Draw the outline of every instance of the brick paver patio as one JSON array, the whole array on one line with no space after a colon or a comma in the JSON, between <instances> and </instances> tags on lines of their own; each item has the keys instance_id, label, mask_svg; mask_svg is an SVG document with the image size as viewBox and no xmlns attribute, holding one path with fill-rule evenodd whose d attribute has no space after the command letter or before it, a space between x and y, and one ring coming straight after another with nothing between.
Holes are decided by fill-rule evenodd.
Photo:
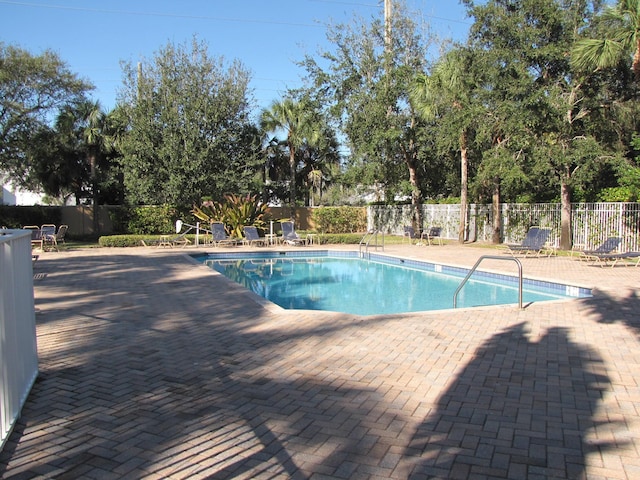
<instances>
[{"instance_id":1,"label":"brick paver patio","mask_svg":"<svg viewBox=\"0 0 640 480\"><path fill-rule=\"evenodd\" d=\"M7 479L50 478L211 479L242 478L289 479L555 478L640 479L640 268L599 268L566 258L523 259L525 276L563 280L597 289L594 298L533 304L521 311L511 307L488 307L441 312L364 317L323 312L287 311L255 302L252 295L205 267L191 264L183 255L196 250L135 248L48 252L34 266L40 374L23 411L23 415L0 456L0 477ZM388 246L385 253L468 266L490 250L469 246L404 246ZM513 264L488 261L487 268L513 270Z\"/></svg>"}]
</instances>

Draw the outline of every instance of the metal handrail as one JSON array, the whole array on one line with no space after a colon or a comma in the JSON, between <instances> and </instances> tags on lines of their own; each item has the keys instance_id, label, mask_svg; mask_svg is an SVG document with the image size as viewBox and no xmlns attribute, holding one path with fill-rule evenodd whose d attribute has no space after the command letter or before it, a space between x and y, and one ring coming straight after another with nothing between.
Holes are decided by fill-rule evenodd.
<instances>
[{"instance_id":1,"label":"metal handrail","mask_svg":"<svg viewBox=\"0 0 640 480\"><path fill-rule=\"evenodd\" d=\"M457 297L460 291L483 260L488 259L513 261L517 264L519 273L518 298L518 303L519 309L523 309L523 280L522 265L518 258L510 257L487 255L485 255L480 257L473 267L471 269L455 291L453 299L453 308L457 308Z\"/></svg>"},{"instance_id":2,"label":"metal handrail","mask_svg":"<svg viewBox=\"0 0 640 480\"><path fill-rule=\"evenodd\" d=\"M380 231L376 229L367 232L362 238L359 244L359 256L362 258L367 255L369 255L369 248L371 240L375 238L374 246L376 247L381 246L384 250L384 233L382 233L382 245L379 245L377 241L377 236ZM365 247L365 252L363 256L362 250L363 244Z\"/></svg>"}]
</instances>

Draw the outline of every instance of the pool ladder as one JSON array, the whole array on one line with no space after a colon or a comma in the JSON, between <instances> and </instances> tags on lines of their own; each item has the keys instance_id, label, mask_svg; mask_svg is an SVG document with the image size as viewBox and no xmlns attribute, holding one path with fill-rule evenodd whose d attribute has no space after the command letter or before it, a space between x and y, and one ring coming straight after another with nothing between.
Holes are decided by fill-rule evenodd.
<instances>
[{"instance_id":1,"label":"pool ladder","mask_svg":"<svg viewBox=\"0 0 640 480\"><path fill-rule=\"evenodd\" d=\"M370 258L369 247L373 247L377 250L379 246L384 251L384 233L376 229L367 232L362 238L359 244L359 256L362 258ZM382 238L382 242L380 245L378 242L378 235L380 234ZM375 243L371 244L372 239ZM363 252L363 246L365 251Z\"/></svg>"},{"instance_id":2,"label":"pool ladder","mask_svg":"<svg viewBox=\"0 0 640 480\"><path fill-rule=\"evenodd\" d=\"M523 281L522 264L516 257L510 257L487 255L481 256L459 285L454 294L453 301L453 308L457 308L457 297L460 291L483 260L488 259L513 261L517 264L519 277L518 290L518 303L519 309L523 310Z\"/></svg>"}]
</instances>

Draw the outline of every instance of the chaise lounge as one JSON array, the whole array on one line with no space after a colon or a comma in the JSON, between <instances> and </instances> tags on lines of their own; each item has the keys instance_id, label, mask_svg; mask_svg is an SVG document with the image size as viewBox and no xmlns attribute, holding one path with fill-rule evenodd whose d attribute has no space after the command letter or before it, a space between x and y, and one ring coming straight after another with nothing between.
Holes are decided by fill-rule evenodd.
<instances>
[{"instance_id":1,"label":"chaise lounge","mask_svg":"<svg viewBox=\"0 0 640 480\"><path fill-rule=\"evenodd\" d=\"M513 255L524 254L524 256L533 255L540 256L545 247L545 243L546 243L551 231L550 229L542 228L535 226L529 227L529 229L525 237L519 245L509 244L511 245L506 245L507 252Z\"/></svg>"}]
</instances>

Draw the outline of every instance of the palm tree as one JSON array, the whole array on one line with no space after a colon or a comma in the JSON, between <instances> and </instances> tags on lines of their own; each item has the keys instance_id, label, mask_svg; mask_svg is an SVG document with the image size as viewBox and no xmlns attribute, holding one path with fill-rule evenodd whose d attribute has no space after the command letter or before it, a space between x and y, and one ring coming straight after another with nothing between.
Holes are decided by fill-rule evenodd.
<instances>
[{"instance_id":1,"label":"palm tree","mask_svg":"<svg viewBox=\"0 0 640 480\"><path fill-rule=\"evenodd\" d=\"M591 39L584 39L577 41L572 51L571 61L575 68L582 70L588 70L608 68L616 65L628 54L633 53L632 67L636 80L640 80L640 0L619 0L615 6L611 6L605 9L599 18L607 29L603 38Z\"/></svg>"},{"instance_id":2,"label":"palm tree","mask_svg":"<svg viewBox=\"0 0 640 480\"><path fill-rule=\"evenodd\" d=\"M462 49L457 49L449 52L434 68L431 75L421 74L416 77L410 89L410 96L411 102L423 118L428 121L433 121L442 115L445 110L454 114L450 117L453 121L458 134L457 145L460 151L461 169L461 205L459 235L459 240L462 244L466 238L466 234L468 202L468 152L470 123L477 117L471 112L472 103L471 94L474 86L472 77L466 75L468 58Z\"/></svg>"},{"instance_id":3,"label":"palm tree","mask_svg":"<svg viewBox=\"0 0 640 480\"><path fill-rule=\"evenodd\" d=\"M319 139L321 132L315 126L315 113L306 102L285 98L284 100L274 102L270 108L263 111L261 117L261 125L263 130L275 133L279 131L285 131L287 137L286 141L289 154L290 184L290 206L292 218L295 214L296 184L296 150L305 144L314 145Z\"/></svg>"}]
</instances>

